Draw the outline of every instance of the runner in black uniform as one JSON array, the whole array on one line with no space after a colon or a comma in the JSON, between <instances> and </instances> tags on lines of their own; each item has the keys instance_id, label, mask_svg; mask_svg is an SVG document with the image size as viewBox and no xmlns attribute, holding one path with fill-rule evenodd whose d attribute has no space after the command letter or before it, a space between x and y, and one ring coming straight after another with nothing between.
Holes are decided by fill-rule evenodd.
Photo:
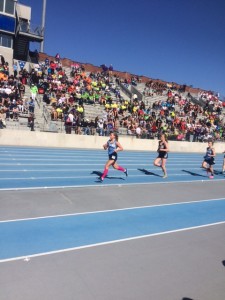
<instances>
[{"instance_id":1,"label":"runner in black uniform","mask_svg":"<svg viewBox=\"0 0 225 300\"><path fill-rule=\"evenodd\" d=\"M213 179L214 177L213 165L215 164L214 159L215 155L216 157L215 149L213 147L213 143L210 139L208 142L208 146L206 150L206 155L204 156L204 160L202 164L202 168L204 168L207 172L208 175L210 179Z\"/></svg>"},{"instance_id":2,"label":"runner in black uniform","mask_svg":"<svg viewBox=\"0 0 225 300\"><path fill-rule=\"evenodd\" d=\"M106 151L108 148L108 154L109 158L105 165L105 168L103 173L99 180L103 181L106 176L107 176L110 165L111 166L115 169L124 172L127 177L128 175L128 171L116 163L117 159L117 152L119 151L123 151L123 147L121 145L118 141L118 137L117 133L112 132L111 134L110 132L110 138L107 143L103 145L103 147Z\"/></svg>"},{"instance_id":3,"label":"runner in black uniform","mask_svg":"<svg viewBox=\"0 0 225 300\"><path fill-rule=\"evenodd\" d=\"M168 143L167 139L165 135L166 134L161 134L159 143L157 153L158 151L158 156L155 160L154 162L154 166L161 167L164 173L163 178L166 178L167 176L166 165L166 161L168 157L169 146Z\"/></svg>"}]
</instances>

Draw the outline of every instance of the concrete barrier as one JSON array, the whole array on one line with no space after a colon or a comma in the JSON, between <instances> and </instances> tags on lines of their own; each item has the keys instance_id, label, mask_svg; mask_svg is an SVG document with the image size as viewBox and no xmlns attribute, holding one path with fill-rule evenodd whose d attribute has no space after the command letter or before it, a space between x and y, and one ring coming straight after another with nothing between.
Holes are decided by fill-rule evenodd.
<instances>
[{"instance_id":1,"label":"concrete barrier","mask_svg":"<svg viewBox=\"0 0 225 300\"><path fill-rule=\"evenodd\" d=\"M102 149L102 145L107 141L108 137L92 136L80 135L60 133L54 133L33 131L11 130L4 129L0 131L0 142L1 146L22 146L47 147L70 148L100 149ZM124 150L154 151L156 151L158 146L158 141L156 140L138 139L135 137L124 136L119 138L120 143L124 148ZM189 152L204 153L207 147L207 143L201 143L181 142L169 141L170 152ZM225 143L215 143L215 148L217 153L222 153L225 149Z\"/></svg>"}]
</instances>

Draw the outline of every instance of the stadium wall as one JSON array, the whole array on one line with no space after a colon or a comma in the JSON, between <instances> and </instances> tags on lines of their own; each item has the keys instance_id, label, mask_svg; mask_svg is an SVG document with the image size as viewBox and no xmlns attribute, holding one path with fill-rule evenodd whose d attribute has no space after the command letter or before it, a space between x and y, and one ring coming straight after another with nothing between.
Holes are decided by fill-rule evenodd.
<instances>
[{"instance_id":1,"label":"stadium wall","mask_svg":"<svg viewBox=\"0 0 225 300\"><path fill-rule=\"evenodd\" d=\"M98 149L102 149L102 145L107 141L107 137L81 135L58 133L24 131L18 130L10 130L4 129L0 131L0 136L1 146L18 146L41 147L73 148ZM120 142L125 150L155 151L158 146L158 141L156 140L137 139L136 137L120 137ZM204 143L178 142L170 141L169 143L171 152L189 152L204 153L208 144ZM215 148L217 153L222 153L225 149L225 143L216 143Z\"/></svg>"}]
</instances>

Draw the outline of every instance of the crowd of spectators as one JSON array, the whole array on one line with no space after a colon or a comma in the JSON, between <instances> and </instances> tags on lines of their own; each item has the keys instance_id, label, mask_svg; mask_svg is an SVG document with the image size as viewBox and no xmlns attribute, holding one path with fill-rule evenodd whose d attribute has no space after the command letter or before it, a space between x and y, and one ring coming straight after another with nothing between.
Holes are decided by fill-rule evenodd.
<instances>
[{"instance_id":1,"label":"crowd of spectators","mask_svg":"<svg viewBox=\"0 0 225 300\"><path fill-rule=\"evenodd\" d=\"M49 59L39 63L31 73L30 78L31 83L34 83L37 87L39 93L43 94L43 100L50 111L51 121L60 121L64 123L66 132L68 134L74 131L77 134L95 134L104 135L114 128L111 124L112 119L118 124L118 113L125 111L127 109L128 101L125 101L121 96L120 91L112 78L112 68L107 68L103 65L101 71L96 73L87 73L84 67L76 63L71 64L70 74L66 74L63 68L59 57L53 61L49 61ZM99 116L94 119L85 118L85 111L84 104L94 105L99 104L105 108L105 113L101 116Z\"/></svg>"},{"instance_id":2,"label":"crowd of spectators","mask_svg":"<svg viewBox=\"0 0 225 300\"><path fill-rule=\"evenodd\" d=\"M0 128L3 129L7 127L7 121L11 120L17 122L19 121L19 116L23 116L27 117L28 122L28 126L33 130L34 116L34 100L24 97L25 91L25 85L26 81L29 76L25 69L17 73L16 67L14 70L13 75L10 75L9 70L9 65L1 54L0 75Z\"/></svg>"},{"instance_id":3,"label":"crowd of spectators","mask_svg":"<svg viewBox=\"0 0 225 300\"><path fill-rule=\"evenodd\" d=\"M0 128L5 128L8 118L17 121L20 113L28 114L28 124L34 131L34 123L35 101L37 94L41 94L52 121L61 121L65 127L65 133L70 133L90 135L107 135L113 130L141 138L158 138L159 134L166 133L170 140L207 141L209 137L218 140L225 140L224 116L222 112L222 104L218 96L210 92L202 92L198 98L204 101L204 105L193 104L189 99L183 96L186 86L179 86L153 81L147 82L143 94L150 97L153 93L166 96L164 101L157 101L148 106L134 94L130 99L123 99L120 92L119 83L123 82L126 86L133 85L139 86L140 78L136 76L123 80L117 76L113 76L113 68L102 65L102 70L96 73L87 73L83 65L75 63L71 64L70 75L66 74L61 63L60 57L58 53L51 62L48 58L33 67L30 73L22 67L18 73L14 66L14 75L9 75L8 65L1 56L0 75ZM94 105L99 104L104 108L104 112L95 118L86 118L84 104ZM26 83L30 85L30 99L24 97Z\"/></svg>"},{"instance_id":4,"label":"crowd of spectators","mask_svg":"<svg viewBox=\"0 0 225 300\"><path fill-rule=\"evenodd\" d=\"M224 115L222 112L222 102L218 100L213 102L213 103L206 101L203 107L197 104L193 104L190 100L178 93L170 90L167 91L167 99L164 101L160 101L154 102L150 107L145 107L144 102L134 101L129 110L130 114L126 117L122 119L122 126L126 127L129 135L135 135L139 138L157 138L162 133L166 133L169 139L173 140L188 141L195 141L204 142L211 138L216 141L225 141L225 130Z\"/></svg>"},{"instance_id":5,"label":"crowd of spectators","mask_svg":"<svg viewBox=\"0 0 225 300\"><path fill-rule=\"evenodd\" d=\"M146 97L152 97L155 95L159 95L161 96L165 94L168 90L175 91L179 93L181 93L185 92L186 86L187 85L177 85L173 83L167 83L159 81L155 81L151 80L147 82L146 81L145 87L143 91L143 95Z\"/></svg>"}]
</instances>

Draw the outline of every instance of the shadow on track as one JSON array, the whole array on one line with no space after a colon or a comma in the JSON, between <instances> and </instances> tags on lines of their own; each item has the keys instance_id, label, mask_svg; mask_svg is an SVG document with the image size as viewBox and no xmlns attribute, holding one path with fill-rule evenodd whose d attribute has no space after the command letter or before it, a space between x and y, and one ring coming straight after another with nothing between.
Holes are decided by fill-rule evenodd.
<instances>
[{"instance_id":1,"label":"shadow on track","mask_svg":"<svg viewBox=\"0 0 225 300\"><path fill-rule=\"evenodd\" d=\"M222 171L214 170L214 174L216 175L220 175L224 176L225 175Z\"/></svg>"},{"instance_id":2,"label":"shadow on track","mask_svg":"<svg viewBox=\"0 0 225 300\"><path fill-rule=\"evenodd\" d=\"M104 174L102 172L98 171L94 171L90 174L93 175L93 174L99 176L100 177Z\"/></svg>"},{"instance_id":3,"label":"shadow on track","mask_svg":"<svg viewBox=\"0 0 225 300\"><path fill-rule=\"evenodd\" d=\"M145 169L137 169L146 175L150 175L159 177L163 177L155 173L149 171Z\"/></svg>"},{"instance_id":4,"label":"shadow on track","mask_svg":"<svg viewBox=\"0 0 225 300\"><path fill-rule=\"evenodd\" d=\"M93 175L93 174L98 176L99 178L99 180L98 180L94 182L103 182L100 180L100 177L104 174L102 172L98 171L94 171L90 174ZM104 178L106 179L115 180L113 179L125 180L125 179L121 177L109 176L108 175Z\"/></svg>"},{"instance_id":5,"label":"shadow on track","mask_svg":"<svg viewBox=\"0 0 225 300\"><path fill-rule=\"evenodd\" d=\"M203 177L208 178L208 176L204 175L203 175L196 173L186 170L182 170L182 172L184 172L193 176Z\"/></svg>"}]
</instances>

